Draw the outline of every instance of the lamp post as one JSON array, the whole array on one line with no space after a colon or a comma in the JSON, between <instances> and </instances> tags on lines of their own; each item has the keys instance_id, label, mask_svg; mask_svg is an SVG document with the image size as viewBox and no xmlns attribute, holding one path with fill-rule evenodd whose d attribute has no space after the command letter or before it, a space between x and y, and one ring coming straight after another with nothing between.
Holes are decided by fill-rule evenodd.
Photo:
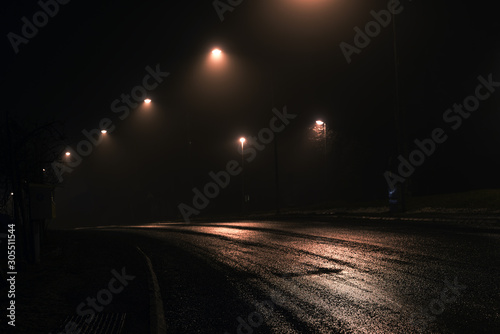
<instances>
[{"instance_id":1,"label":"lamp post","mask_svg":"<svg viewBox=\"0 0 500 334\"><path fill-rule=\"evenodd\" d=\"M325 158L326 160L327 152L327 145L326 128L326 122L319 120L317 120L316 123L317 125L322 126L323 130L324 142L324 146Z\"/></svg>"},{"instance_id":2,"label":"lamp post","mask_svg":"<svg viewBox=\"0 0 500 334\"><path fill-rule=\"evenodd\" d=\"M276 214L279 215L280 213L280 192L279 169L278 160L278 133L276 133L274 137L274 163L275 185L275 198ZM275 105L275 93L274 76L272 75L273 71L271 70L268 72L272 74L270 76L271 88L271 109L274 109Z\"/></svg>"},{"instance_id":3,"label":"lamp post","mask_svg":"<svg viewBox=\"0 0 500 334\"><path fill-rule=\"evenodd\" d=\"M318 126L322 126L323 131L324 145L324 154L325 166L324 164L325 172L324 179L326 183L328 180L328 169L327 146L327 137L326 126L326 122L325 122L321 120L317 120L316 123Z\"/></svg>"},{"instance_id":4,"label":"lamp post","mask_svg":"<svg viewBox=\"0 0 500 334\"><path fill-rule=\"evenodd\" d=\"M245 198L244 179L244 149L244 144L246 141L247 140L243 137L242 136L239 140L241 144L241 149L242 155L241 159L242 173L242 211L244 214L245 204Z\"/></svg>"}]
</instances>

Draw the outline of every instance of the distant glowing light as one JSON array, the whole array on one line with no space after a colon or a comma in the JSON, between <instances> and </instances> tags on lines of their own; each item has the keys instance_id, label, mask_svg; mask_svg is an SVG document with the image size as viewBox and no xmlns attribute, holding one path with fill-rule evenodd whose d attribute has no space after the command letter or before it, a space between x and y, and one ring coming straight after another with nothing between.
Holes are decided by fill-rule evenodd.
<instances>
[{"instance_id":1,"label":"distant glowing light","mask_svg":"<svg viewBox=\"0 0 500 334\"><path fill-rule=\"evenodd\" d=\"M316 123L318 125L322 125L325 123L323 121L319 120L317 120Z\"/></svg>"},{"instance_id":2,"label":"distant glowing light","mask_svg":"<svg viewBox=\"0 0 500 334\"><path fill-rule=\"evenodd\" d=\"M107 132L108 131L104 129L102 130L101 131L102 134L106 134Z\"/></svg>"},{"instance_id":3,"label":"distant glowing light","mask_svg":"<svg viewBox=\"0 0 500 334\"><path fill-rule=\"evenodd\" d=\"M42 169L43 172L46 172L46 169Z\"/></svg>"},{"instance_id":4,"label":"distant glowing light","mask_svg":"<svg viewBox=\"0 0 500 334\"><path fill-rule=\"evenodd\" d=\"M9 194L12 196L14 196L14 193L12 192Z\"/></svg>"},{"instance_id":5,"label":"distant glowing light","mask_svg":"<svg viewBox=\"0 0 500 334\"><path fill-rule=\"evenodd\" d=\"M217 56L221 55L222 51L219 49L215 49L213 50L212 51L212 55Z\"/></svg>"},{"instance_id":6,"label":"distant glowing light","mask_svg":"<svg viewBox=\"0 0 500 334\"><path fill-rule=\"evenodd\" d=\"M148 104L152 102L152 100L148 98L143 101Z\"/></svg>"},{"instance_id":7,"label":"distant glowing light","mask_svg":"<svg viewBox=\"0 0 500 334\"><path fill-rule=\"evenodd\" d=\"M70 152L66 152L65 155L69 157L71 154Z\"/></svg>"},{"instance_id":8,"label":"distant glowing light","mask_svg":"<svg viewBox=\"0 0 500 334\"><path fill-rule=\"evenodd\" d=\"M246 139L243 137L242 136L239 140L241 143L242 144L246 142Z\"/></svg>"}]
</instances>

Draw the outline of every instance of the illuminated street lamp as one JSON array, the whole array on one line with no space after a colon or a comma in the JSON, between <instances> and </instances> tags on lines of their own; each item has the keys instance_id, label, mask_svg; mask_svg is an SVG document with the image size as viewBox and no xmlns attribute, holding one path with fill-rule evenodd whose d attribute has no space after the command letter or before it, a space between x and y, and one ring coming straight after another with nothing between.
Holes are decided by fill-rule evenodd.
<instances>
[{"instance_id":1,"label":"illuminated street lamp","mask_svg":"<svg viewBox=\"0 0 500 334\"><path fill-rule=\"evenodd\" d=\"M239 140L241 144L241 149L242 159L241 163L242 169L242 212L244 212L245 206L245 199L244 180L244 167L243 169L244 163L244 144L246 141L247 140L243 137L242 136Z\"/></svg>"},{"instance_id":2,"label":"illuminated street lamp","mask_svg":"<svg viewBox=\"0 0 500 334\"><path fill-rule=\"evenodd\" d=\"M152 100L148 98L147 98L143 101L147 104L148 104L152 102Z\"/></svg>"},{"instance_id":3,"label":"illuminated street lamp","mask_svg":"<svg viewBox=\"0 0 500 334\"><path fill-rule=\"evenodd\" d=\"M107 130L104 129L102 130L101 131L102 134L107 134Z\"/></svg>"},{"instance_id":4,"label":"illuminated street lamp","mask_svg":"<svg viewBox=\"0 0 500 334\"><path fill-rule=\"evenodd\" d=\"M67 157L68 157L72 154L70 152L66 152L65 155Z\"/></svg>"},{"instance_id":5,"label":"illuminated street lamp","mask_svg":"<svg viewBox=\"0 0 500 334\"><path fill-rule=\"evenodd\" d=\"M318 125L323 127L324 142L325 148L325 158L327 154L327 145L326 128L326 122L325 122L321 120L317 120L316 123Z\"/></svg>"},{"instance_id":6,"label":"illuminated street lamp","mask_svg":"<svg viewBox=\"0 0 500 334\"><path fill-rule=\"evenodd\" d=\"M227 69L227 64L226 57L225 53L222 50L218 48L213 48L215 49L212 49L208 57L207 61L208 61L206 65L209 66L206 68L211 71L215 71L213 74L217 76L221 76L220 75L225 73L225 69ZM221 71L222 69L222 72L218 72Z\"/></svg>"},{"instance_id":7,"label":"illuminated street lamp","mask_svg":"<svg viewBox=\"0 0 500 334\"><path fill-rule=\"evenodd\" d=\"M321 120L317 120L316 123L318 126L322 126L323 130L324 144L324 150L325 168L325 180L327 180L328 173L328 169L327 146L327 141L326 126L326 122L325 122Z\"/></svg>"}]
</instances>

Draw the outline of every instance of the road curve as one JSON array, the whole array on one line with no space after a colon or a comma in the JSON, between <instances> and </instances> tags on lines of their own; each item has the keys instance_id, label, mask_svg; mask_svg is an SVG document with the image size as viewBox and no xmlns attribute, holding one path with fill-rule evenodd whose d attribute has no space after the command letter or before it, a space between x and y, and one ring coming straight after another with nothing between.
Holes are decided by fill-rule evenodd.
<instances>
[{"instance_id":1,"label":"road curve","mask_svg":"<svg viewBox=\"0 0 500 334\"><path fill-rule=\"evenodd\" d=\"M164 300L167 332L208 333L496 333L500 327L500 238L498 234L447 227L422 226L415 222L408 223L363 221L336 222L246 222L184 224L180 223L162 223L142 226L107 228L133 235L135 241L151 258L159 279Z\"/></svg>"}]
</instances>

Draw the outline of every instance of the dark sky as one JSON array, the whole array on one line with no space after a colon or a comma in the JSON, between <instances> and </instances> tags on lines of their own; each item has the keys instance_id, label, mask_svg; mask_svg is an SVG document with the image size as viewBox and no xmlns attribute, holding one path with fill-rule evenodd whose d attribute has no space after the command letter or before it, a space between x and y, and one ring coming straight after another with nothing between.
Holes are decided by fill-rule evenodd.
<instances>
[{"instance_id":1,"label":"dark sky","mask_svg":"<svg viewBox=\"0 0 500 334\"><path fill-rule=\"evenodd\" d=\"M97 129L102 118L110 118L116 128L71 174L66 174L60 200L62 211L119 217L123 207L144 207L141 203L153 198L171 214L180 202L191 203L193 186L202 188L209 179L208 172L223 170L227 162L241 157L237 149L239 137L255 135L270 122L272 106L299 115L278 137L279 169L283 205L309 204L327 197L338 199L382 199L388 194L384 173L398 155L394 117L394 61L392 24L384 28L348 64L340 48L342 41L354 45L355 27L363 28L374 18L369 11L386 9L389 1L299 0L247 0L225 14L222 23L210 0L167 2L72 1L59 7L59 12L15 53L7 36L10 31L21 36L24 16L33 23L33 15L42 9L36 1L10 1L3 4L1 25L5 36L2 45L2 89L5 106L24 124L55 119L64 121L69 145L75 147L84 137L81 130ZM396 16L397 49L399 58L399 102L405 118L404 132L409 153L415 148L414 140L427 138L435 127L446 127L449 137L412 175L411 186L413 193L420 194L498 187L500 160L499 110L500 94L492 94L455 132L443 120L444 111L474 93L480 75L500 80L500 30L495 5L485 1L414 1L401 1L402 12ZM272 142L244 171L253 210L271 208L274 202L274 147ZM147 66L171 73L150 95L154 102L146 109L140 106L122 121L111 109L112 102L142 82ZM206 211L239 211L241 179L235 178L227 188L212 202ZM326 119L328 131L328 156L326 177L322 137L314 134L315 119ZM215 45L224 51L224 63L219 69L207 68L210 52Z\"/></svg>"}]
</instances>

